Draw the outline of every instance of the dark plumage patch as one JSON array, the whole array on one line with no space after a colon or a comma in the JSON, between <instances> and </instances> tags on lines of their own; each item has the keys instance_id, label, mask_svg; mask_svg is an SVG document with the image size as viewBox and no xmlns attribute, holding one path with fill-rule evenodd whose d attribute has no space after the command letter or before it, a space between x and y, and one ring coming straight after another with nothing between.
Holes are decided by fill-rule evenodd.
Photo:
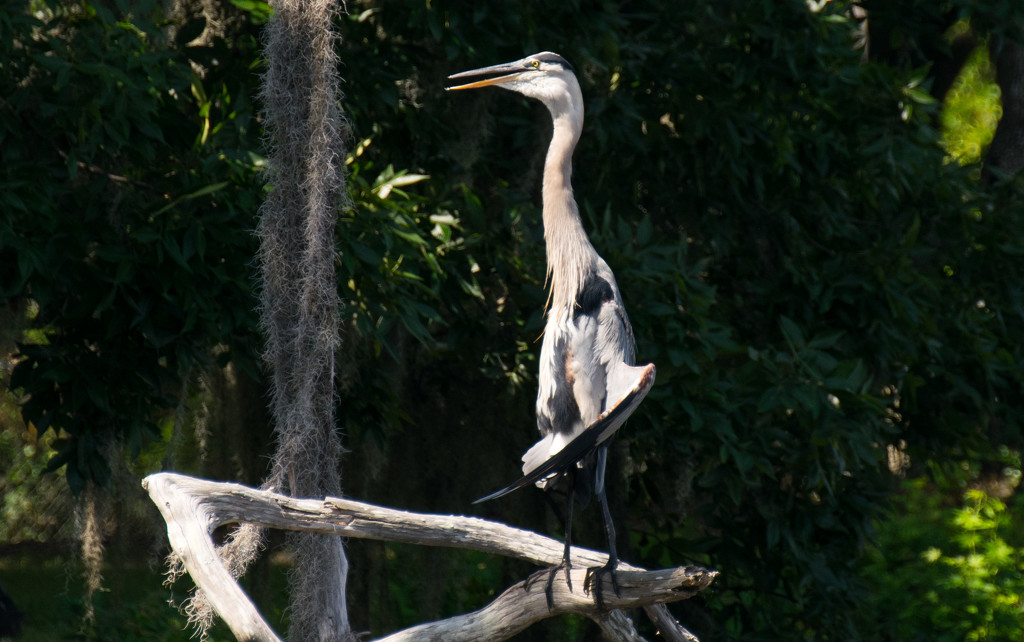
<instances>
[{"instance_id":1,"label":"dark plumage patch","mask_svg":"<svg viewBox=\"0 0 1024 642\"><path fill-rule=\"evenodd\" d=\"M568 365L571 360L571 354L566 337L559 337L554 344L554 395L546 404L551 414L550 421L551 430L563 433L571 433L575 424L581 420L581 413L573 393L572 386L568 371Z\"/></svg>"},{"instance_id":2,"label":"dark plumage patch","mask_svg":"<svg viewBox=\"0 0 1024 642\"><path fill-rule=\"evenodd\" d=\"M543 62L562 66L575 74L575 70L570 63L561 56L557 54L549 52L545 52L533 57L534 59Z\"/></svg>"},{"instance_id":3,"label":"dark plumage patch","mask_svg":"<svg viewBox=\"0 0 1024 642\"><path fill-rule=\"evenodd\" d=\"M539 432L543 435L546 435L553 432L554 428L552 424L551 417L550 418L546 412L539 412L537 415L537 424Z\"/></svg>"},{"instance_id":4,"label":"dark plumage patch","mask_svg":"<svg viewBox=\"0 0 1024 642\"><path fill-rule=\"evenodd\" d=\"M537 413L537 429L541 432L542 436L555 431L555 427L551 425L551 419L547 413Z\"/></svg>"},{"instance_id":5,"label":"dark plumage patch","mask_svg":"<svg viewBox=\"0 0 1024 642\"><path fill-rule=\"evenodd\" d=\"M578 318L581 314L592 315L598 310L603 303L614 299L614 294L611 285L602 277L595 275L591 275L585 283L582 290L577 298L577 303L573 315L574 320Z\"/></svg>"}]
</instances>

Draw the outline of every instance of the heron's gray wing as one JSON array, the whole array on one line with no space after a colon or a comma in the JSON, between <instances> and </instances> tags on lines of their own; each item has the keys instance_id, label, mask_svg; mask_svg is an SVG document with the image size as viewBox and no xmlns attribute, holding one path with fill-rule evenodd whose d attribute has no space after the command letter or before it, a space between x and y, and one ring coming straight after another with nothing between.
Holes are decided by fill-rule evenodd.
<instances>
[{"instance_id":1,"label":"heron's gray wing","mask_svg":"<svg viewBox=\"0 0 1024 642\"><path fill-rule=\"evenodd\" d=\"M610 438L633 412L653 385L655 377L655 365L648 364L635 369L641 372L629 392L603 413L589 426L563 448L526 475L505 487L473 502L475 504L501 497L538 481L550 475L562 474Z\"/></svg>"},{"instance_id":2,"label":"heron's gray wing","mask_svg":"<svg viewBox=\"0 0 1024 642\"><path fill-rule=\"evenodd\" d=\"M523 474L529 475L586 430L599 416L627 393L642 373L642 368L633 368L633 338L613 274L604 262L599 258L572 307L550 311L542 349L537 404L538 427L544 438L532 446L523 456Z\"/></svg>"},{"instance_id":3,"label":"heron's gray wing","mask_svg":"<svg viewBox=\"0 0 1024 642\"><path fill-rule=\"evenodd\" d=\"M559 335L566 347L564 351L564 383L574 399L581 422L570 431L568 426L560 426L556 429L574 439L588 427L628 389L611 389L609 378L619 366L632 364L633 346L632 337L613 275L605 263L598 257L594 270L586 279L573 307L561 317L562 321L558 326ZM635 377L625 383L632 384Z\"/></svg>"}]
</instances>

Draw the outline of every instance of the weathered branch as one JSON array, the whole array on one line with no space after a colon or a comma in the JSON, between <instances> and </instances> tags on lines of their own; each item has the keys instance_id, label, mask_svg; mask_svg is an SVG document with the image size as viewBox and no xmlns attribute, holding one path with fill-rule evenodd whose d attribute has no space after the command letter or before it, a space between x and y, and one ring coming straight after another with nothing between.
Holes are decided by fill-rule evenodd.
<instances>
[{"instance_id":1,"label":"weathered branch","mask_svg":"<svg viewBox=\"0 0 1024 642\"><path fill-rule=\"evenodd\" d=\"M161 512L167 525L169 542L198 588L202 589L213 608L222 618L237 638L242 641L276 642L280 640L255 607L227 569L217 552L210 535L221 522L214 507L207 503L202 492L192 493L187 489L192 485L178 483L182 479L190 479L181 475L158 474L146 477L142 483Z\"/></svg>"},{"instance_id":2,"label":"weathered branch","mask_svg":"<svg viewBox=\"0 0 1024 642\"><path fill-rule=\"evenodd\" d=\"M413 627L383 638L381 642L398 642L430 640L458 642L507 639L536 622L553 615L571 613L593 616L595 612L594 598L582 589L586 573L586 569L573 569L571 573L574 590L570 591L561 572L557 572L552 594L553 606L549 612L544 589L550 571L542 569L529 578L512 586L490 604L479 611ZM654 603L686 599L709 585L714 576L713 572L690 567L654 571L630 571L616 573L620 594L614 594L609 577L604 579L603 595L606 606L612 609L635 608Z\"/></svg>"},{"instance_id":3,"label":"weathered branch","mask_svg":"<svg viewBox=\"0 0 1024 642\"><path fill-rule=\"evenodd\" d=\"M209 534L219 526L231 523L250 523L265 527L425 545L464 548L503 555L547 566L560 562L563 550L562 543L542 535L477 518L410 513L330 496L323 500L293 498L232 483L213 482L171 473L149 475L142 483L166 520L171 545L198 586L208 592L212 605L240 640L279 640L221 563ZM570 592L561 573L554 582L555 609L548 613L542 588L527 593L520 582L479 612L421 626L436 627L455 621L464 629L467 621L499 622L514 633L543 617L566 612L583 613L599 621L607 632L620 631L620 639L632 639L626 619L597 612L593 598L582 591L584 569L606 564L607 554L573 546L571 554L575 592ZM610 586L603 593L610 608L645 608L666 640L695 640L677 624L662 603L687 598L709 585L716 572L694 567L649 572L622 562L617 577L622 593L616 597ZM516 599L523 616L512 623L501 616ZM473 639L500 639L495 629ZM535 613L531 604L539 598L544 608ZM417 640L433 633L418 633ZM675 582L671 589L664 582Z\"/></svg>"}]
</instances>

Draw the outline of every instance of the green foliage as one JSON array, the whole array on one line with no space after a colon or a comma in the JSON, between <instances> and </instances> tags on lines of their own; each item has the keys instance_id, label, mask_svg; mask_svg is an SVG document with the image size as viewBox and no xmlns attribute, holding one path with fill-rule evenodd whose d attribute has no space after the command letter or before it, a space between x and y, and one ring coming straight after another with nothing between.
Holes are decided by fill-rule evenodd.
<instances>
[{"instance_id":1,"label":"green foliage","mask_svg":"<svg viewBox=\"0 0 1024 642\"><path fill-rule=\"evenodd\" d=\"M0 542L15 544L23 542L44 542L57 536L65 525L70 507L64 499L66 488L58 480L42 477L47 461L53 453L51 446L54 436L50 433L39 438L13 428L19 425L18 421L4 417L3 425L8 429L0 431L0 468L3 472L0 482ZM4 412L9 407L10 395L4 395L2 403Z\"/></svg>"},{"instance_id":2,"label":"green foliage","mask_svg":"<svg viewBox=\"0 0 1024 642\"><path fill-rule=\"evenodd\" d=\"M960 75L944 101L941 118L943 135L943 144L948 154L963 166L981 162L983 150L987 149L993 138L997 124L1002 114L999 88L994 79L994 70L986 47L980 46L972 53Z\"/></svg>"},{"instance_id":3,"label":"green foliage","mask_svg":"<svg viewBox=\"0 0 1024 642\"><path fill-rule=\"evenodd\" d=\"M978 488L962 492L962 500L952 503L945 501L946 493L939 492L922 478L906 484L904 493L894 500L892 517L880 523L877 543L864 570L864 578L873 588L865 611L872 614L870 620L878 628L875 639L908 641L1015 640L1021 637L1020 623L1024 613L1024 545L1017 525L1023 517L1018 501L1012 500L1008 504ZM1020 469L1014 469L1013 480L1019 480Z\"/></svg>"},{"instance_id":4,"label":"green foliage","mask_svg":"<svg viewBox=\"0 0 1024 642\"><path fill-rule=\"evenodd\" d=\"M135 6L131 20L102 6L83 3L50 4L31 14L20 3L8 2L0 45L6 53L0 81L5 98L0 139L5 151L0 229L0 260L9 267L0 281L0 297L32 299L39 307L32 326L45 330L46 340L24 343L10 384L27 395L22 414L40 432L52 429L61 436L50 470L66 465L68 482L77 491L87 479L107 483L111 473L103 451L111 439L122 441L136 454L147 441L158 440L154 412L177 404L169 392L184 373L206 361L210 346L229 342L245 353L246 336L253 334L248 266L255 248L248 229L263 190L255 174L260 163L249 90L234 79L238 63L251 64L256 39L240 37L231 48L222 39L207 47L165 43L154 5ZM192 71L191 63L207 66L203 77Z\"/></svg>"},{"instance_id":5,"label":"green foliage","mask_svg":"<svg viewBox=\"0 0 1024 642\"><path fill-rule=\"evenodd\" d=\"M83 602L68 590L69 574L78 568L68 556L50 554L23 555L17 560L6 558L0 562L0 574L5 592L12 598L25 617L23 632L17 639L21 642L51 642L55 640L101 641L117 639L127 642L186 642L195 638L186 626L188 618L168 605L168 599L180 603L188 595L183 591L172 593L161 586L162 576L159 568L140 563L120 560L106 564L103 570L106 589L95 596L94 603L97 618L91 627L82 627ZM208 637L208 642L225 642L235 639L226 626L219 622ZM282 577L276 584L284 584Z\"/></svg>"},{"instance_id":6,"label":"green foliage","mask_svg":"<svg viewBox=\"0 0 1024 642\"><path fill-rule=\"evenodd\" d=\"M424 211L425 199L402 189L430 178L404 170L396 171L390 164L372 179L366 175L374 170L373 162L361 163L350 157L350 192L360 209L351 209L342 216L338 238L340 246L342 289L347 308L353 313L359 335L373 340L375 354L379 357L382 346L389 348L387 337L395 322L400 322L411 335L421 342L429 343L432 337L423 320L440 322L439 312L423 301L436 302L436 282L445 275L438 258L457 248L461 241L457 234L458 220L450 214ZM365 139L356 150L358 155L373 139Z\"/></svg>"}]
</instances>

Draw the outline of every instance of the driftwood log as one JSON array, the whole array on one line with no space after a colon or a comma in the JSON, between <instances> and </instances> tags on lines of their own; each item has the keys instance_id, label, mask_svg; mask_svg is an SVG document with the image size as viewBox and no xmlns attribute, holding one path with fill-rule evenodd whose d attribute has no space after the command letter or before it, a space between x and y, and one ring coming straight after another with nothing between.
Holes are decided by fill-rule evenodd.
<instances>
[{"instance_id":1,"label":"driftwood log","mask_svg":"<svg viewBox=\"0 0 1024 642\"><path fill-rule=\"evenodd\" d=\"M173 473L158 473L144 478L143 485L167 522L169 542L196 585L207 594L211 604L239 640L275 641L279 639L219 558L211 533L220 526L233 523L248 523L271 528L313 532L357 538L471 549L516 558L547 567L560 562L564 548L560 542L535 533L478 518L411 513L341 498L297 499L232 483L215 482ZM618 609L642 607L655 624L662 639L691 642L697 639L674 620L663 603L686 599L710 585L717 572L691 566L649 572L622 562L615 575L621 592L617 596L605 576L603 595L607 611L598 611L593 597L582 590L586 568L606 564L607 554L573 546L571 553L573 591L565 582L564 573L556 573L553 589L553 608L549 611L544 593L547 571L515 584L479 611L417 626L387 636L384 640L505 640L535 622L557 614L578 613L597 621L607 637L618 640L641 640L630 620Z\"/></svg>"}]
</instances>

